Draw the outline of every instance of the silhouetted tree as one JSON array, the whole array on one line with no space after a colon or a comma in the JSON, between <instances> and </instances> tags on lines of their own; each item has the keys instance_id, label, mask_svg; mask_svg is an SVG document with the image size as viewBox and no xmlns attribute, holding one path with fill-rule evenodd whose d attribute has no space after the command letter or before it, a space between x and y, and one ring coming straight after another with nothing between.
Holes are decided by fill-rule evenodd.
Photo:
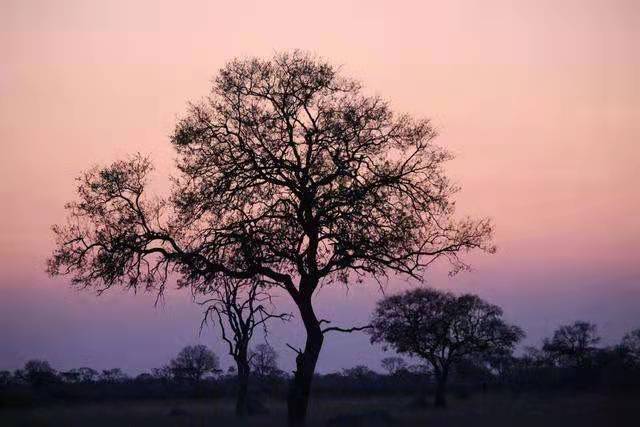
<instances>
[{"instance_id":1,"label":"silhouetted tree","mask_svg":"<svg viewBox=\"0 0 640 427\"><path fill-rule=\"evenodd\" d=\"M634 330L630 332L624 336L621 343L621 347L626 357L631 364L637 367L640 367L640 328Z\"/></svg>"},{"instance_id":2,"label":"silhouetted tree","mask_svg":"<svg viewBox=\"0 0 640 427\"><path fill-rule=\"evenodd\" d=\"M91 368L87 367L82 367L77 369L80 379L81 382L86 382L84 383L92 382L96 381L98 378L98 372L95 370Z\"/></svg>"},{"instance_id":3,"label":"silhouetted tree","mask_svg":"<svg viewBox=\"0 0 640 427\"><path fill-rule=\"evenodd\" d=\"M59 375L62 380L66 383L76 383L80 382L80 376L77 370L70 370L68 371L60 372Z\"/></svg>"},{"instance_id":4,"label":"silhouetted tree","mask_svg":"<svg viewBox=\"0 0 640 427\"><path fill-rule=\"evenodd\" d=\"M401 370L406 369L407 365L404 359L400 357L387 357L382 359L381 366L390 374L388 375L393 375L397 373L397 372Z\"/></svg>"},{"instance_id":5,"label":"silhouetted tree","mask_svg":"<svg viewBox=\"0 0 640 427\"><path fill-rule=\"evenodd\" d=\"M218 357L209 349L203 344L186 346L182 349L175 358L170 361L169 367L175 379L186 380L193 382L198 382L207 374L212 374L219 371L219 364Z\"/></svg>"},{"instance_id":6,"label":"silhouetted tree","mask_svg":"<svg viewBox=\"0 0 640 427\"><path fill-rule=\"evenodd\" d=\"M495 354L512 353L514 345L525 335L520 328L506 324L503 320L501 308L484 301L477 296L468 294L457 296L451 293L427 288L421 288L385 298L379 301L373 314L371 337L371 342L384 342L397 352L417 356L428 362L433 368L436 380L435 406L446 406L445 393L447 381L452 365L464 358Z\"/></svg>"},{"instance_id":7,"label":"silhouetted tree","mask_svg":"<svg viewBox=\"0 0 640 427\"><path fill-rule=\"evenodd\" d=\"M139 384L144 383L150 383L155 379L153 375L145 372L138 375L134 378L134 381Z\"/></svg>"},{"instance_id":8,"label":"silhouetted tree","mask_svg":"<svg viewBox=\"0 0 640 427\"><path fill-rule=\"evenodd\" d=\"M235 361L237 369L238 389L236 400L236 415L241 417L247 415L249 377L251 368L250 363L255 356L249 354L249 345L256 328L262 328L266 335L267 329L267 322L272 319L289 320L291 316L287 314L274 314L271 308L271 299L263 284L253 279L241 280L237 279L225 278L219 281L217 286L209 292L210 297L202 303L208 306L204 319L205 323L210 316L215 314L223 339L228 346L228 351Z\"/></svg>"},{"instance_id":9,"label":"silhouetted tree","mask_svg":"<svg viewBox=\"0 0 640 427\"><path fill-rule=\"evenodd\" d=\"M24 380L34 387L44 386L58 381L57 373L50 365L47 361L41 360L29 360L25 365L22 371L22 373Z\"/></svg>"},{"instance_id":10,"label":"silhouetted tree","mask_svg":"<svg viewBox=\"0 0 640 427\"><path fill-rule=\"evenodd\" d=\"M219 72L209 98L191 106L187 116L178 123L172 141L178 153L178 167L180 174L169 202L148 199L143 194L151 164L141 156L89 171L79 179L79 200L68 205L70 216L67 225L54 227L58 245L47 267L51 274L71 274L76 285L96 287L100 292L115 285L162 291L171 272L180 275L179 285L208 290L219 286L224 276L236 279L258 278L284 288L297 306L306 331L305 347L299 351L288 398L289 424L304 425L312 379L326 332L350 329L331 327L323 329L316 315L312 298L319 285L372 277L378 281L392 271L419 278L422 270L441 257L451 262L453 272L466 267L459 254L476 247L493 252L490 221L454 220L453 197L457 190L445 176L443 165L452 155L432 142L436 134L429 121L394 114L385 100L365 95L357 82L341 77L331 64L298 52L267 59L232 60Z\"/></svg>"},{"instance_id":11,"label":"silhouetted tree","mask_svg":"<svg viewBox=\"0 0 640 427\"><path fill-rule=\"evenodd\" d=\"M275 375L279 371L277 362L278 354L268 343L263 343L258 345L250 351L250 362L253 372L260 377L267 377Z\"/></svg>"},{"instance_id":12,"label":"silhouetted tree","mask_svg":"<svg viewBox=\"0 0 640 427\"><path fill-rule=\"evenodd\" d=\"M170 366L163 366L159 368L153 368L151 372L152 376L157 379L164 381L167 381L172 379L173 378L173 374L171 369Z\"/></svg>"},{"instance_id":13,"label":"silhouetted tree","mask_svg":"<svg viewBox=\"0 0 640 427\"><path fill-rule=\"evenodd\" d=\"M577 321L570 325L564 325L558 328L554 333L551 339L545 339L542 348L552 358L553 362L561 366L585 367L590 363L590 358L595 350L595 345L601 340L597 333L597 329L596 325L583 321Z\"/></svg>"},{"instance_id":14,"label":"silhouetted tree","mask_svg":"<svg viewBox=\"0 0 640 427\"><path fill-rule=\"evenodd\" d=\"M358 365L351 368L343 369L343 376L351 378L360 381L365 380L363 379L369 378L375 375L375 372L371 370L371 369L364 365Z\"/></svg>"},{"instance_id":15,"label":"silhouetted tree","mask_svg":"<svg viewBox=\"0 0 640 427\"><path fill-rule=\"evenodd\" d=\"M129 378L120 368L113 368L111 369L103 370L100 376L100 381L111 383L120 383L125 381Z\"/></svg>"},{"instance_id":16,"label":"silhouetted tree","mask_svg":"<svg viewBox=\"0 0 640 427\"><path fill-rule=\"evenodd\" d=\"M60 375L63 380L67 382L76 383L88 383L96 381L98 379L99 375L97 371L91 368L85 367L74 369L61 373Z\"/></svg>"},{"instance_id":17,"label":"silhouetted tree","mask_svg":"<svg viewBox=\"0 0 640 427\"><path fill-rule=\"evenodd\" d=\"M12 375L10 371L5 370L1 370L0 373L0 387L2 387L6 386L12 382Z\"/></svg>"},{"instance_id":18,"label":"silhouetted tree","mask_svg":"<svg viewBox=\"0 0 640 427\"><path fill-rule=\"evenodd\" d=\"M550 354L543 349L536 348L535 346L526 346L521 357L520 356L520 361L524 366L529 367L541 367L551 365L553 364L552 357Z\"/></svg>"}]
</instances>

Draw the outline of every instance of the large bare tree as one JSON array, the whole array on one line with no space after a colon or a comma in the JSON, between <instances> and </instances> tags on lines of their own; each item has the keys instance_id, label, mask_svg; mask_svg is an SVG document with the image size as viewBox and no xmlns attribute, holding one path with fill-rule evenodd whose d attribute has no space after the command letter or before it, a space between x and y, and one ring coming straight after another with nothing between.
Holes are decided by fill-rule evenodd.
<instances>
[{"instance_id":1,"label":"large bare tree","mask_svg":"<svg viewBox=\"0 0 640 427\"><path fill-rule=\"evenodd\" d=\"M145 158L135 157L103 169L93 169L80 180L80 200L69 205L70 219L67 225L54 228L59 242L48 267L51 274L70 273L77 284L103 289L116 285L163 289L171 272L180 275L179 286L214 287L226 277L237 279L257 278L284 288L296 305L306 331L306 343L299 353L289 395L289 424L304 425L312 379L325 336L312 297L321 284L360 282L367 277L377 280L398 273L418 278L423 270L441 257L451 262L453 272L466 267L459 254L474 248L492 251L490 221L453 218L455 190L442 169L452 155L432 142L437 134L428 120L394 114L385 100L364 94L359 83L341 76L335 67L321 59L296 51L265 59L246 59L230 61L218 74L209 97L193 105L177 126L172 141L178 153L179 176L169 202L153 201L142 196L149 165Z\"/></svg>"}]
</instances>

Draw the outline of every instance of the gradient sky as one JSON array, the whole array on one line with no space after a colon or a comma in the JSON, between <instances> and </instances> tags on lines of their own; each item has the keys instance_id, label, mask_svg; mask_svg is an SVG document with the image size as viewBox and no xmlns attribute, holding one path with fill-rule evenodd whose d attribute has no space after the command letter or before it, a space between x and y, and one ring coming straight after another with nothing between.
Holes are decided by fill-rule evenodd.
<instances>
[{"instance_id":1,"label":"gradient sky","mask_svg":"<svg viewBox=\"0 0 640 427\"><path fill-rule=\"evenodd\" d=\"M106 163L135 152L150 153L157 167L153 189L165 192L174 156L167 138L188 102L207 94L211 78L225 62L237 56L270 56L274 51L302 48L342 65L344 73L362 80L369 90L390 100L396 110L432 118L440 132L439 142L458 155L449 165L450 175L463 189L458 198L459 214L490 216L495 220L498 254L472 256L474 270L448 279L443 265L427 276L428 283L439 288L474 292L504 307L507 318L527 329L527 344L536 344L559 324L585 318L597 323L608 344L640 324L640 5L637 1L586 0L361 2L159 1L58 1L0 0L0 339L0 369L14 369L30 358L47 358L58 370L87 365L100 369L120 366L131 374L162 365L185 344L202 341L223 355L224 349L208 329L199 339L197 331L201 312L185 292L169 292L163 305L154 308L152 296L114 291L100 297L71 289L66 278L49 279L44 272L45 260L53 246L50 225L64 221L64 203L74 198L74 177L93 164ZM318 297L319 314L340 324L364 323L380 293L374 284L349 289L323 289ZM319 370L328 371L365 363L377 369L383 351L369 345L365 335L330 336L321 356ZM295 320L287 326L275 325L269 339L280 353L282 367L291 368L294 356L284 344L302 345L303 329ZM413 285L395 279L385 286L388 293ZM286 298L279 298L280 307L287 310Z\"/></svg>"}]
</instances>

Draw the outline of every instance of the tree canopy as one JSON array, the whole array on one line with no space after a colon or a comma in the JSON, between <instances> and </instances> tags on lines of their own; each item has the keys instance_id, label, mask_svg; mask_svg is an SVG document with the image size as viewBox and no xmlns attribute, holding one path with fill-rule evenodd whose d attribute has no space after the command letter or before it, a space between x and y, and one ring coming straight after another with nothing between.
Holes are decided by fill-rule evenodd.
<instances>
[{"instance_id":1,"label":"tree canopy","mask_svg":"<svg viewBox=\"0 0 640 427\"><path fill-rule=\"evenodd\" d=\"M277 374L279 370L277 361L278 355L274 348L267 343L261 343L250 351L250 360L251 368L254 374L260 377L268 377Z\"/></svg>"},{"instance_id":2,"label":"tree canopy","mask_svg":"<svg viewBox=\"0 0 640 427\"><path fill-rule=\"evenodd\" d=\"M359 83L340 74L337 68L320 58L296 51L264 59L240 59L229 62L216 76L209 96L191 105L170 139L178 154L178 172L169 199L148 198L145 189L152 164L142 155L90 170L79 178L78 200L68 204L69 221L53 228L58 242L47 268L51 274L70 274L77 285L103 290L118 285L163 291L172 273L178 277L178 285L206 295L229 279L255 279L284 288L297 305L307 333L305 348L299 352L290 397L297 402L290 405L292 424L301 424L305 417L311 382L324 336L311 299L320 284L357 282L368 276L378 281L395 272L419 279L423 270L440 258L448 260L454 272L467 267L461 255L472 248L493 252L491 222L487 219L456 219L454 213L456 188L445 175L444 166L452 154L434 142L436 131L428 120L395 113L384 99L366 94Z\"/></svg>"},{"instance_id":3,"label":"tree canopy","mask_svg":"<svg viewBox=\"0 0 640 427\"><path fill-rule=\"evenodd\" d=\"M179 174L169 200L148 198L144 193L152 163L141 155L90 170L79 179L79 200L66 205L71 217L66 225L53 227L59 243L49 263L50 273L71 273L76 283L88 286L132 286L164 284L169 270L181 274L182 283L210 285L222 274L239 278L262 276L286 287L295 298L313 291L316 285L301 289L295 279L303 277L347 279L349 272L379 276L390 270L415 275L435 258L446 256L457 270L466 267L458 252L472 248L492 250L490 221L454 220L452 195L458 190L444 174L443 165L452 155L432 142L436 133L429 121L394 114L386 101L363 94L359 83L340 76L332 65L296 51L269 59L234 60L219 72L209 97L191 105L188 115L178 123L172 141L178 153Z\"/></svg>"},{"instance_id":4,"label":"tree canopy","mask_svg":"<svg viewBox=\"0 0 640 427\"><path fill-rule=\"evenodd\" d=\"M219 361L215 353L202 344L186 346L182 349L175 358L171 360L169 366L174 377L180 379L184 379L192 381L200 381L204 375L219 372Z\"/></svg>"},{"instance_id":5,"label":"tree canopy","mask_svg":"<svg viewBox=\"0 0 640 427\"><path fill-rule=\"evenodd\" d=\"M420 288L384 298L378 302L373 314L371 336L371 341L383 343L393 348L396 352L422 358L432 366L439 386L436 395L436 404L444 406L444 388L450 368L465 358L477 358L483 356L502 354L511 354L515 345L524 335L523 331L517 326L508 325L502 318L502 308L488 303L475 295L466 294L458 296L452 293L428 288Z\"/></svg>"},{"instance_id":6,"label":"tree canopy","mask_svg":"<svg viewBox=\"0 0 640 427\"><path fill-rule=\"evenodd\" d=\"M583 321L577 321L569 325L563 325L558 328L550 339L545 339L543 345L543 349L552 359L555 363L562 364L568 364L576 366L583 366L588 360L588 358L595 349L595 345L601 340L597 333L597 328L595 324Z\"/></svg>"}]
</instances>

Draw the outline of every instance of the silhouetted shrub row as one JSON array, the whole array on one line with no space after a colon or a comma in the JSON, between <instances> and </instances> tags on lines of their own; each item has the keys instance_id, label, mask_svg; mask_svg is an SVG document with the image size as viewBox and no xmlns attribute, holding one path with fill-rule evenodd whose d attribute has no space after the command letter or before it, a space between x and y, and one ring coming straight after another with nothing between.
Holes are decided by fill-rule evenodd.
<instances>
[{"instance_id":1,"label":"silhouetted shrub row","mask_svg":"<svg viewBox=\"0 0 640 427\"><path fill-rule=\"evenodd\" d=\"M521 356L503 355L476 360L465 359L457 363L452 373L450 391L460 399L473 393L489 390L504 390L519 391L587 389L597 391L640 389L640 329L627 334L620 344L608 347L595 347L599 339L594 326L585 322L577 322L572 325L563 326L539 348L527 347ZM215 363L209 363L209 376L184 375L185 366L193 365L193 360L188 357L189 363L178 364L196 347L190 347L180 352L181 358L174 359L168 366L130 378L117 368L99 372L86 367L58 373L46 361L32 360L14 372L0 371L0 406L15 406L56 401L97 401L119 399L216 398L234 396L238 381L233 370L223 375ZM390 373L380 374L364 366L359 366L336 373L316 375L313 394L331 396L338 390L341 396L402 395L421 395L432 394L434 390L433 373L425 365L409 366L400 358L387 358L382 364ZM273 365L266 375L255 374L252 382L253 394L284 397L290 376ZM199 347L196 355L206 354ZM206 353L208 360L214 359Z\"/></svg>"}]
</instances>

